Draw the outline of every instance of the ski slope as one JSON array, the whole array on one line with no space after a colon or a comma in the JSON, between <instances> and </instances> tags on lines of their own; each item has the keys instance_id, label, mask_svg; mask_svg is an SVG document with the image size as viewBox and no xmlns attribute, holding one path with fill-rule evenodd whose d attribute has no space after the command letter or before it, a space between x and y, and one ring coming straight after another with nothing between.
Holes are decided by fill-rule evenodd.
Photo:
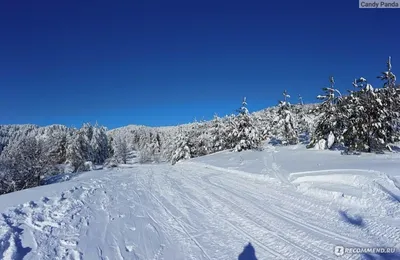
<instances>
[{"instance_id":1,"label":"ski slope","mask_svg":"<svg viewBox=\"0 0 400 260\"><path fill-rule=\"evenodd\" d=\"M346 254L340 258L334 255L334 245L367 247L371 246L400 247L400 158L397 154L381 155L341 156L338 152L306 150L303 146L285 147L266 146L264 151L248 151L240 153L223 152L171 165L126 165L116 169L87 172L68 181L0 196L0 259L166 259L211 259L215 260L236 259L326 259L360 259L360 255ZM364 259L400 259L400 253L383 255L364 255Z\"/></svg>"}]
</instances>

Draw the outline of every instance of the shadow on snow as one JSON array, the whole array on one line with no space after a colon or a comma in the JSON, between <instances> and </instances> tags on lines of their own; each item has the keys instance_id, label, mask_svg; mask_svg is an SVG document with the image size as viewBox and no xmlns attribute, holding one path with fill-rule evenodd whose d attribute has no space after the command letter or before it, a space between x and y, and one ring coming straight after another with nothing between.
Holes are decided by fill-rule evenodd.
<instances>
[{"instance_id":1,"label":"shadow on snow","mask_svg":"<svg viewBox=\"0 0 400 260\"><path fill-rule=\"evenodd\" d=\"M11 218L3 213L2 216L5 222L9 228L9 230L6 234L0 241L0 255L4 256L5 252L10 249L14 250L16 251L12 252L11 259L16 260L22 260L32 249L29 247L23 247L21 239L21 235L23 234L23 229L19 228L18 226L14 224Z\"/></svg>"},{"instance_id":2,"label":"shadow on snow","mask_svg":"<svg viewBox=\"0 0 400 260\"><path fill-rule=\"evenodd\" d=\"M387 254L362 254L361 259L364 260L399 260L400 258L400 253L389 253Z\"/></svg>"},{"instance_id":3,"label":"shadow on snow","mask_svg":"<svg viewBox=\"0 0 400 260\"><path fill-rule=\"evenodd\" d=\"M238 256L238 260L257 260L255 253L255 250L251 243L249 242L244 248L242 253Z\"/></svg>"},{"instance_id":4,"label":"shadow on snow","mask_svg":"<svg viewBox=\"0 0 400 260\"><path fill-rule=\"evenodd\" d=\"M341 217L344 221L348 223L356 226L363 227L365 226L365 224L361 216L357 215L353 216L350 215L345 211L340 210L339 213Z\"/></svg>"}]
</instances>

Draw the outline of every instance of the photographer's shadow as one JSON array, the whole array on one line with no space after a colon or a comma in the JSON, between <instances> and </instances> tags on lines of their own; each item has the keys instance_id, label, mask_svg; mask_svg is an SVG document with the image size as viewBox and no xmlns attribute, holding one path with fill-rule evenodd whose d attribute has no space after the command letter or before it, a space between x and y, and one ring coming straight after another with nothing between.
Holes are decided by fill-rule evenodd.
<instances>
[{"instance_id":1,"label":"photographer's shadow","mask_svg":"<svg viewBox=\"0 0 400 260\"><path fill-rule=\"evenodd\" d=\"M257 260L255 253L255 250L251 243L249 242L244 248L242 253L238 256L238 260Z\"/></svg>"}]
</instances>

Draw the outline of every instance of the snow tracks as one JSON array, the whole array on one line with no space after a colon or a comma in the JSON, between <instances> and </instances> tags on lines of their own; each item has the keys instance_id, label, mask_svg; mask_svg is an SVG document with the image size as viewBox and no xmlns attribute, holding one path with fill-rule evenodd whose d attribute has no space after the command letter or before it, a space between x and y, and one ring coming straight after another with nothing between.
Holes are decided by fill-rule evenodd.
<instances>
[{"instance_id":1,"label":"snow tracks","mask_svg":"<svg viewBox=\"0 0 400 260\"><path fill-rule=\"evenodd\" d=\"M81 199L92 191L82 187L75 187L65 192L61 192L60 196L51 198L44 197L39 201L31 201L21 205L2 214L0 242L1 240L0 256L1 254L3 259L81 259L82 253L77 249L80 228L88 224L86 219L90 216L80 214L85 204ZM50 247L54 251L50 254L47 253ZM27 243L27 246L22 245Z\"/></svg>"},{"instance_id":2,"label":"snow tracks","mask_svg":"<svg viewBox=\"0 0 400 260\"><path fill-rule=\"evenodd\" d=\"M39 188L43 195L40 200L29 201L3 212L0 221L0 259L149 259L153 260L170 259L211 259L216 260L237 259L249 242L254 247L256 259L338 259L333 253L334 245L355 246L400 246L400 213L397 193L398 183L377 172L372 179L357 171L351 172L335 171L280 174L280 167L274 167L275 178L191 162L185 162L174 165L144 165L104 172L98 171L99 177L76 182L72 188L59 192L57 196L45 197L53 185ZM340 259L360 259L360 255L345 255ZM284 176L290 177L283 182L279 180Z\"/></svg>"}]
</instances>

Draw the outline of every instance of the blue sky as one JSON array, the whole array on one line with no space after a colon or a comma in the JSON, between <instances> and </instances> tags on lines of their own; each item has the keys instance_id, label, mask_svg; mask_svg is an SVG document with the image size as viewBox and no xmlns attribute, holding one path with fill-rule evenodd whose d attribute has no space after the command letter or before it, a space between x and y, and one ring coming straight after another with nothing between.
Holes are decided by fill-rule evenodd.
<instances>
[{"instance_id":1,"label":"blue sky","mask_svg":"<svg viewBox=\"0 0 400 260\"><path fill-rule=\"evenodd\" d=\"M250 112L276 104L285 88L293 97L292 103L297 101L297 95L301 94L306 102L313 102L321 87L327 86L329 76L334 74L339 90L351 89L351 81L356 77L365 76L374 86L381 86L375 78L384 68L387 56L392 55L394 73L400 70L400 58L398 26L399 9L358 9L358 1L339 0L330 2L320 1L186 1L131 0L127 1L54 1L41 0L37 1L0 1L0 88L1 92L0 113L0 124L32 123L41 125L56 124L79 126L84 122L97 122L110 128L133 124L141 124L153 126L170 125L211 118L215 112L221 115L229 114L239 107L243 96L247 96Z\"/></svg>"}]
</instances>

